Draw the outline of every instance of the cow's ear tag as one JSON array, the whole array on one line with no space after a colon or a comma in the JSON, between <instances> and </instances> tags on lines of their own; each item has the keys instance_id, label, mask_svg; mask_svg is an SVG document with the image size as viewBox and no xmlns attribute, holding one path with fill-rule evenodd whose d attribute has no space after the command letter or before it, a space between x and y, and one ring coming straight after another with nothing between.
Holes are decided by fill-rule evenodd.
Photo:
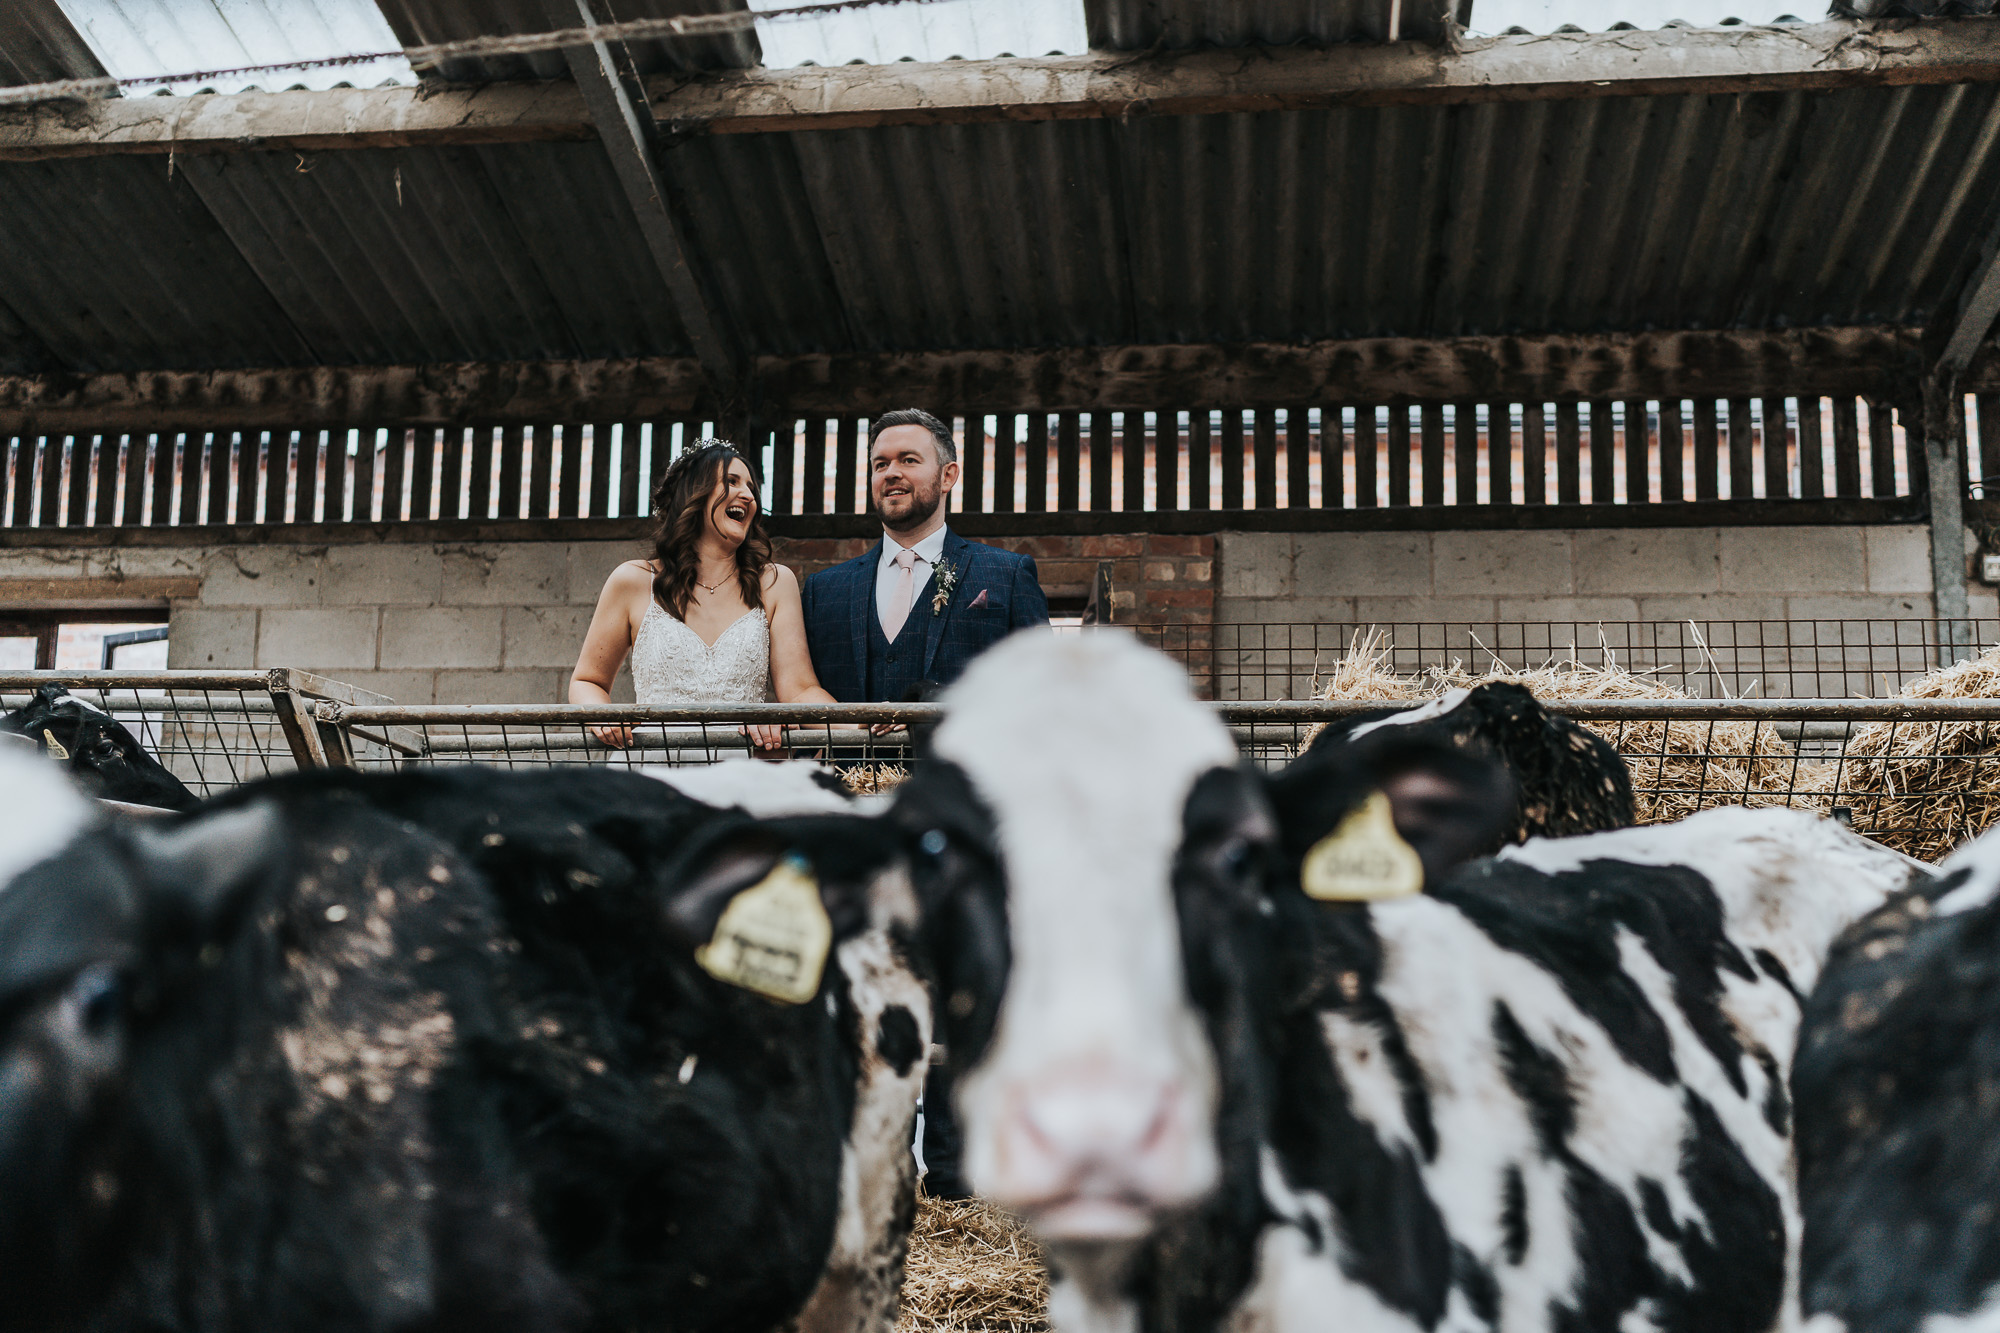
<instances>
[{"instance_id":1,"label":"cow's ear tag","mask_svg":"<svg viewBox=\"0 0 2000 1333\"><path fill-rule=\"evenodd\" d=\"M67 762L71 757L69 753L53 736L50 730L45 728L43 732L43 737L45 744L45 751L48 756L59 761Z\"/></svg>"},{"instance_id":2,"label":"cow's ear tag","mask_svg":"<svg viewBox=\"0 0 2000 1333\"><path fill-rule=\"evenodd\" d=\"M789 1004L801 1004L816 996L832 939L832 927L809 864L796 855L784 858L758 883L737 893L722 911L711 942L695 950L696 962L714 978Z\"/></svg>"},{"instance_id":3,"label":"cow's ear tag","mask_svg":"<svg viewBox=\"0 0 2000 1333\"><path fill-rule=\"evenodd\" d=\"M1308 852L1301 867L1301 884L1307 896L1320 901L1374 901L1420 894L1424 884L1422 860L1396 830L1388 796L1378 790Z\"/></svg>"}]
</instances>

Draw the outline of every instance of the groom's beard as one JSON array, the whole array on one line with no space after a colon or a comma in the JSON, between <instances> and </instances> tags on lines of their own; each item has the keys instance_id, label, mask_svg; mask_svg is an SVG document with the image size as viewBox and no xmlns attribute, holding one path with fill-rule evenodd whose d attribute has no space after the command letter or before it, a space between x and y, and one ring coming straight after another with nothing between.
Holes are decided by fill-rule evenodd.
<instances>
[{"instance_id":1,"label":"groom's beard","mask_svg":"<svg viewBox=\"0 0 2000 1333\"><path fill-rule=\"evenodd\" d=\"M939 509L942 499L942 486L936 487L927 492L913 485L907 497L908 509L900 516L892 519L882 508L878 500L876 507L886 528L892 531L901 532L913 530L926 524Z\"/></svg>"}]
</instances>

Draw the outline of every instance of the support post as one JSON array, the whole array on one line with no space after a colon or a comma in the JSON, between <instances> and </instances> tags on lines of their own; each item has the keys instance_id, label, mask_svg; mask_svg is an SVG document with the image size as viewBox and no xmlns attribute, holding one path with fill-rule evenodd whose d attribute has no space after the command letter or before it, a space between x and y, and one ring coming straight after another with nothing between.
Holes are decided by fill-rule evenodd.
<instances>
[{"instance_id":1,"label":"support post","mask_svg":"<svg viewBox=\"0 0 2000 1333\"><path fill-rule=\"evenodd\" d=\"M1941 373L1926 380L1922 421L1928 486L1930 550L1935 618L1938 623L1938 664L1945 667L1972 657L1965 559L1964 462L1961 438L1962 400L1952 379Z\"/></svg>"},{"instance_id":2,"label":"support post","mask_svg":"<svg viewBox=\"0 0 2000 1333\"><path fill-rule=\"evenodd\" d=\"M566 61L631 206L650 253L669 290L693 350L724 402L740 397L747 366L712 310L689 259L685 233L673 209L664 175L654 152L654 118L639 78L621 64L622 53L600 38L588 46L564 47ZM593 10L592 0L545 0L545 12L558 29L581 23L594 28L604 21Z\"/></svg>"}]
</instances>

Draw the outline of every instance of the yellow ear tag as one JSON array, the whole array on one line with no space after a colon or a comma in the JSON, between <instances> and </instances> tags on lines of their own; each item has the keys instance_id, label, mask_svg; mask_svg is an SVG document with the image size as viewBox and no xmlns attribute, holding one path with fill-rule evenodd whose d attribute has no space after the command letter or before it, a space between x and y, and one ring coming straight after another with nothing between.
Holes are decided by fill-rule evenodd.
<instances>
[{"instance_id":1,"label":"yellow ear tag","mask_svg":"<svg viewBox=\"0 0 2000 1333\"><path fill-rule=\"evenodd\" d=\"M1378 790L1309 851L1301 867L1301 885L1308 896L1319 901L1373 901L1421 894L1425 877L1420 858L1395 829L1389 798Z\"/></svg>"},{"instance_id":2,"label":"yellow ear tag","mask_svg":"<svg viewBox=\"0 0 2000 1333\"><path fill-rule=\"evenodd\" d=\"M737 893L725 907L710 943L695 950L697 963L714 978L789 1004L802 1004L816 996L832 939L832 927L809 867L801 857L787 856L758 883Z\"/></svg>"},{"instance_id":3,"label":"yellow ear tag","mask_svg":"<svg viewBox=\"0 0 2000 1333\"><path fill-rule=\"evenodd\" d=\"M43 736L45 744L45 752L49 757L65 762L70 759L70 753L56 741L48 729L44 729Z\"/></svg>"}]
</instances>

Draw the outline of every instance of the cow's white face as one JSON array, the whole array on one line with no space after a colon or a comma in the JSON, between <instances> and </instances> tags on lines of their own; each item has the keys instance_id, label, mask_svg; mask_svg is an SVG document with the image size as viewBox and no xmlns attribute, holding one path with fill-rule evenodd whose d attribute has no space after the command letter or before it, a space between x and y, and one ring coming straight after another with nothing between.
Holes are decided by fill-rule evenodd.
<instances>
[{"instance_id":1,"label":"cow's white face","mask_svg":"<svg viewBox=\"0 0 2000 1333\"><path fill-rule=\"evenodd\" d=\"M1217 1062L1187 985L1173 879L1189 797L1201 775L1238 763L1227 729L1190 694L1185 675L1167 659L1121 634L1099 631L1073 638L1023 635L984 655L948 697L952 709L934 737L937 756L958 769L991 822L984 830L1004 892L1005 957L985 988L1000 991L987 1040L957 1087L967 1180L977 1192L1026 1217L1042 1237L1055 1244L1131 1241L1150 1231L1162 1213L1188 1205L1213 1189L1219 1172L1214 1132L1218 1094ZM972 995L948 994L946 1008L973 1011Z\"/></svg>"}]
</instances>

